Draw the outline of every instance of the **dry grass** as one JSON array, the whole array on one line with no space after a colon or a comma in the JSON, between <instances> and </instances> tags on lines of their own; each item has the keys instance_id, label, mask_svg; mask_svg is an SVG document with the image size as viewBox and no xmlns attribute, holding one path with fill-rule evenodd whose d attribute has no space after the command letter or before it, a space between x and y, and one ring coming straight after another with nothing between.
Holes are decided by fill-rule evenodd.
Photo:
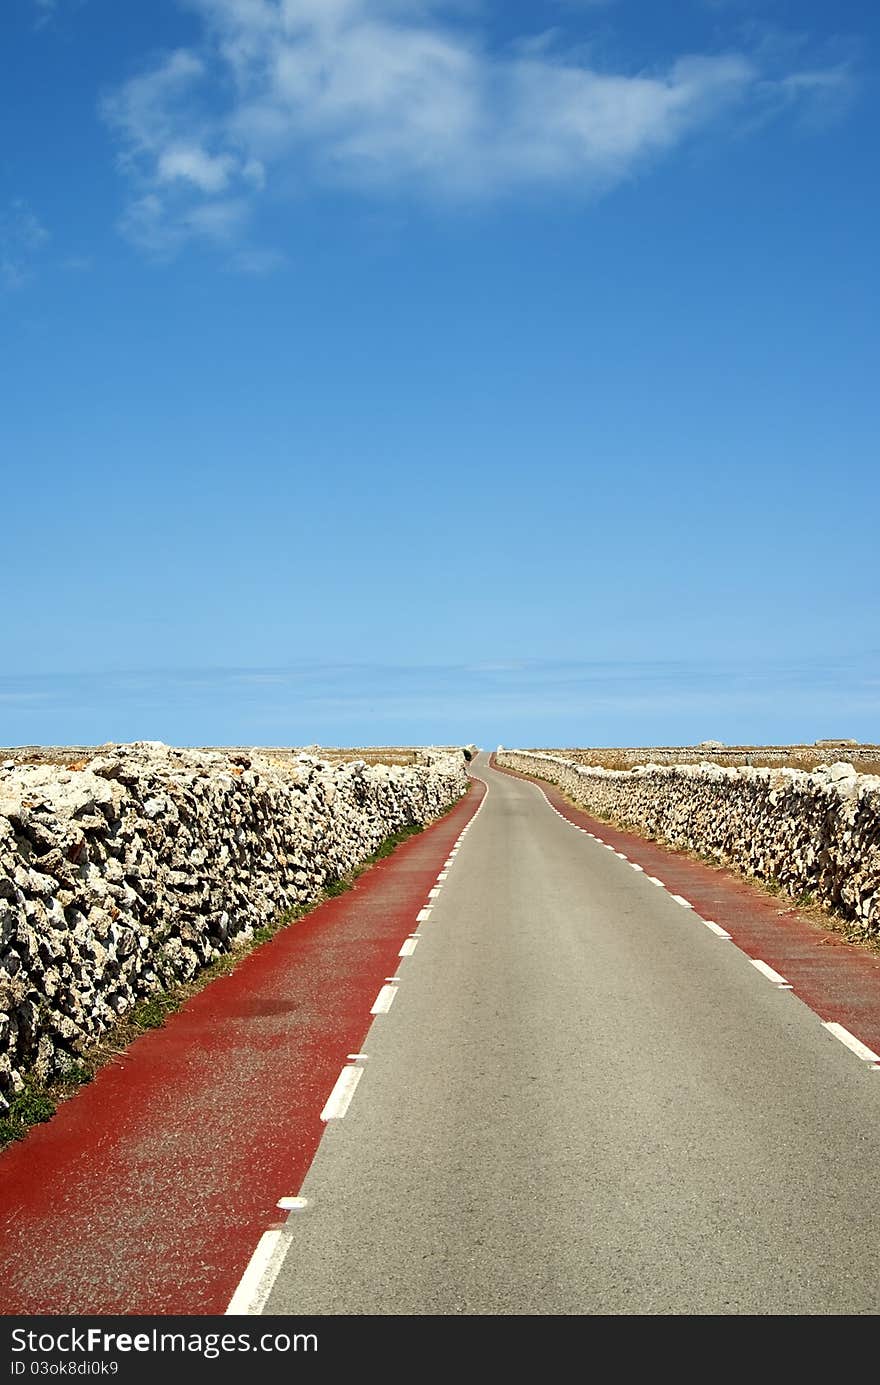
<instances>
[{"instance_id":1,"label":"dry grass","mask_svg":"<svg viewBox=\"0 0 880 1385\"><path fill-rule=\"evenodd\" d=\"M840 744L823 746L733 746L718 750L703 750L697 747L597 748L571 748L543 749L542 753L557 754L580 764L624 771L648 763L671 764L714 763L723 766L747 766L773 768L789 767L807 771L840 761L852 763L859 773L880 775L880 745L865 744L856 746Z\"/></svg>"},{"instance_id":2,"label":"dry grass","mask_svg":"<svg viewBox=\"0 0 880 1385\"><path fill-rule=\"evenodd\" d=\"M320 760L334 765L363 759L368 765L413 765L417 760L417 751L413 748L390 747L346 748L306 747L302 748L260 750L256 752L264 757L282 765L295 761L298 755L304 753L310 754Z\"/></svg>"},{"instance_id":3,"label":"dry grass","mask_svg":"<svg viewBox=\"0 0 880 1385\"><path fill-rule=\"evenodd\" d=\"M220 750L236 756L254 754L283 768L292 765L300 754L306 753L334 765L360 759L371 765L393 765L408 766L417 763L418 747L322 747L311 745L303 747L258 747L252 746L198 747L202 750ZM114 749L112 745L90 747L82 746L57 747L35 746L0 748L0 761L13 760L18 765L53 765L76 770L83 769L93 756ZM448 749L461 749L457 746Z\"/></svg>"}]
</instances>

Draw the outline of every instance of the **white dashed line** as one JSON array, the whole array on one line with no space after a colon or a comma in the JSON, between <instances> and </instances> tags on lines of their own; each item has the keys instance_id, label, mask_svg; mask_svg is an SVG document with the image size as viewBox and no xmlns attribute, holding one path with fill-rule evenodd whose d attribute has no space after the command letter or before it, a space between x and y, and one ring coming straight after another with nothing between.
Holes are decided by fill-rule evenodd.
<instances>
[{"instance_id":1,"label":"white dashed line","mask_svg":"<svg viewBox=\"0 0 880 1385\"><path fill-rule=\"evenodd\" d=\"M291 1244L291 1237L282 1228L274 1228L262 1235L225 1312L229 1316L259 1315L268 1299ZM365 1063L367 1054L348 1054L349 1065L343 1068L321 1114L322 1121L338 1119L344 1115L364 1068L351 1063ZM397 978L383 986L371 1010L372 1014L387 1013L394 999ZM306 1200L298 1197L283 1197L277 1203L279 1209L292 1211L304 1207ZM431 906L427 905L418 912L417 922L425 922L431 914ZM460 833L450 857L454 857L469 828L470 823ZM413 934L402 946L412 945L405 954L402 948L400 955L408 955L417 940ZM487 799L489 787L485 780L480 780L488 790L471 822L477 817ZM435 898L440 891L433 888L428 897Z\"/></svg>"},{"instance_id":2,"label":"white dashed line","mask_svg":"<svg viewBox=\"0 0 880 1385\"><path fill-rule=\"evenodd\" d=\"M435 887L428 891L428 899L435 899L440 893L440 887Z\"/></svg>"},{"instance_id":3,"label":"white dashed line","mask_svg":"<svg viewBox=\"0 0 880 1385\"><path fill-rule=\"evenodd\" d=\"M749 958L749 962L770 981L780 989L792 989L791 984L771 967L767 964L759 959Z\"/></svg>"},{"instance_id":4,"label":"white dashed line","mask_svg":"<svg viewBox=\"0 0 880 1385\"><path fill-rule=\"evenodd\" d=\"M838 1022L821 1020L823 1027L856 1056L874 1071L880 1071L880 1056ZM781 990L793 990L792 984L762 960L748 957L749 962L776 987ZM713 920L705 919L695 913L694 917L716 936L724 940L733 941L730 933ZM589 838L600 845L609 846L601 838L584 828L579 828ZM673 899L686 908L693 909L691 902L678 895L671 895ZM645 878L655 885L665 889L665 882L656 877L645 874ZM553 811L562 816L550 801L543 789L539 790ZM645 873L643 867L629 860L630 867L637 872ZM627 859L623 853L614 852L623 859Z\"/></svg>"},{"instance_id":5,"label":"white dashed line","mask_svg":"<svg viewBox=\"0 0 880 1385\"><path fill-rule=\"evenodd\" d=\"M396 995L397 987L393 984L384 984L380 990L370 1012L375 1015L387 1013L390 1009Z\"/></svg>"},{"instance_id":6,"label":"white dashed line","mask_svg":"<svg viewBox=\"0 0 880 1385\"><path fill-rule=\"evenodd\" d=\"M701 922L718 937L729 940L731 939L731 935L719 925L713 921L700 918Z\"/></svg>"},{"instance_id":7,"label":"white dashed line","mask_svg":"<svg viewBox=\"0 0 880 1385\"><path fill-rule=\"evenodd\" d=\"M400 949L398 955L400 957L407 957L413 954L419 940L417 936L410 936L405 940Z\"/></svg>"},{"instance_id":8,"label":"white dashed line","mask_svg":"<svg viewBox=\"0 0 880 1385\"><path fill-rule=\"evenodd\" d=\"M279 1198L276 1205L279 1209L289 1211L303 1210L308 1204L307 1199L299 1196L292 1196Z\"/></svg>"},{"instance_id":9,"label":"white dashed line","mask_svg":"<svg viewBox=\"0 0 880 1385\"><path fill-rule=\"evenodd\" d=\"M361 1066L348 1065L343 1068L321 1113L320 1119L325 1122L344 1117L364 1070Z\"/></svg>"},{"instance_id":10,"label":"white dashed line","mask_svg":"<svg viewBox=\"0 0 880 1385\"><path fill-rule=\"evenodd\" d=\"M439 881L445 881L448 876L448 872L446 870L439 872L437 879Z\"/></svg>"},{"instance_id":11,"label":"white dashed line","mask_svg":"<svg viewBox=\"0 0 880 1385\"><path fill-rule=\"evenodd\" d=\"M880 1066L880 1056L875 1053L843 1026L836 1022L828 1022L822 1021L823 1026L861 1060L876 1066Z\"/></svg>"},{"instance_id":12,"label":"white dashed line","mask_svg":"<svg viewBox=\"0 0 880 1385\"><path fill-rule=\"evenodd\" d=\"M280 1229L272 1229L262 1235L240 1282L226 1310L224 1315L259 1315L268 1298L286 1255L291 1239Z\"/></svg>"}]
</instances>

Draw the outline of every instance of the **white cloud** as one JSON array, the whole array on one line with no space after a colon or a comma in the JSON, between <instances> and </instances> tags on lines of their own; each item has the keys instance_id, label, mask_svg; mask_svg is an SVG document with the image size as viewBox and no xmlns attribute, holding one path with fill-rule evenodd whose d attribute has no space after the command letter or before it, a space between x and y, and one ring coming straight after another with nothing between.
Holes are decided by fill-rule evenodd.
<instances>
[{"instance_id":1,"label":"white cloud","mask_svg":"<svg viewBox=\"0 0 880 1385\"><path fill-rule=\"evenodd\" d=\"M229 155L211 156L196 144L172 144L159 153L157 164L157 177L160 182L171 182L177 179L187 180L204 193L214 193L222 191L227 187L237 162Z\"/></svg>"},{"instance_id":2,"label":"white cloud","mask_svg":"<svg viewBox=\"0 0 880 1385\"><path fill-rule=\"evenodd\" d=\"M179 49L172 52L148 72L129 80L104 100L102 108L105 119L119 134L123 142L123 160L129 165L139 158L147 160L161 156L166 147L181 136L181 132L190 130L195 114L192 103L193 94L199 82L206 74L206 66L201 58L186 49Z\"/></svg>"},{"instance_id":3,"label":"white cloud","mask_svg":"<svg viewBox=\"0 0 880 1385\"><path fill-rule=\"evenodd\" d=\"M23 286L32 275L34 266L40 251L49 239L49 233L23 199L15 198L0 210L0 282L8 289L16 289Z\"/></svg>"},{"instance_id":4,"label":"white cloud","mask_svg":"<svg viewBox=\"0 0 880 1385\"><path fill-rule=\"evenodd\" d=\"M105 103L105 115L121 139L121 165L138 186L124 222L128 233L144 248L164 255L197 236L217 240L220 225L227 237L248 220L240 205L268 185L332 183L365 189L381 188L456 198L494 196L538 183L601 192L724 113L780 108L846 84L845 73L790 71L770 76L747 55L683 56L660 71L607 72L590 65L582 48L565 50L558 30L495 52L488 48L474 22L474 7L460 0L456 24L440 20L451 6L424 0L180 0L204 21L204 39L195 49L180 49L119 88Z\"/></svg>"},{"instance_id":5,"label":"white cloud","mask_svg":"<svg viewBox=\"0 0 880 1385\"><path fill-rule=\"evenodd\" d=\"M781 109L795 107L806 125L823 127L836 121L852 102L855 84L849 63L844 62L830 68L796 72L780 77L772 86L767 98L771 108L775 106Z\"/></svg>"},{"instance_id":6,"label":"white cloud","mask_svg":"<svg viewBox=\"0 0 880 1385\"><path fill-rule=\"evenodd\" d=\"M226 249L237 239L249 219L250 209L245 199L233 198L181 204L167 201L156 192L149 192L131 201L123 217L121 228L128 239L141 250L158 260L170 259L188 243L194 241L209 242Z\"/></svg>"}]
</instances>

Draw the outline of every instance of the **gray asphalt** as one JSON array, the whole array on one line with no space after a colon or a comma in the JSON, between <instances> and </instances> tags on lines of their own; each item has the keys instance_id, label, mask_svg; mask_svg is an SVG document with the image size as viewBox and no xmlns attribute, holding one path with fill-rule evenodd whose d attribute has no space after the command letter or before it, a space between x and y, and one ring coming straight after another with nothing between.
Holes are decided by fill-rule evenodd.
<instances>
[{"instance_id":1,"label":"gray asphalt","mask_svg":"<svg viewBox=\"0 0 880 1385\"><path fill-rule=\"evenodd\" d=\"M389 1014L376 1017L366 1043L364 1073L345 1119L329 1124L303 1188L307 1207L290 1215L290 1249L264 1312L288 1314L874 1314L880 1301L880 1075L851 1055L794 995L773 987L729 941L720 940L662 890L556 815L536 787L490 771L481 755L474 765L491 789L451 868L414 955L400 961L398 993Z\"/></svg>"}]
</instances>

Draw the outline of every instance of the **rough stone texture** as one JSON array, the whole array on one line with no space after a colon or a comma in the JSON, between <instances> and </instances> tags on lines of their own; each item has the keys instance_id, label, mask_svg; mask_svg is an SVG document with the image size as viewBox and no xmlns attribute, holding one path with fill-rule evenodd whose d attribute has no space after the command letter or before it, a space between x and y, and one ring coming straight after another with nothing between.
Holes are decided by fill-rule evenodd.
<instances>
[{"instance_id":1,"label":"rough stone texture","mask_svg":"<svg viewBox=\"0 0 880 1385\"><path fill-rule=\"evenodd\" d=\"M631 747L550 747L518 748L550 753L592 768L599 766L609 769L631 769L639 765L669 765L713 763L728 767L749 765L758 768L793 768L810 771L827 764L830 759L846 759L862 774L880 774L880 745L837 742L818 742L814 745L723 745L719 742L706 741L697 746Z\"/></svg>"},{"instance_id":2,"label":"rough stone texture","mask_svg":"<svg viewBox=\"0 0 880 1385\"><path fill-rule=\"evenodd\" d=\"M859 774L850 763L840 762L807 772L789 768L722 767L715 764L646 765L625 771L583 765L564 757L542 752L506 751L496 754L497 763L551 782L587 810L629 825L646 835L710 857L767 881L775 881L793 898L808 892L820 902L831 905L867 935L880 935L880 777Z\"/></svg>"},{"instance_id":3,"label":"rough stone texture","mask_svg":"<svg viewBox=\"0 0 880 1385\"><path fill-rule=\"evenodd\" d=\"M465 753L423 749L415 766L367 766L362 759L332 766L304 753L284 770L254 755L172 749L157 742L110 746L80 770L45 764L0 767L0 1111L30 1072L47 1079L75 1063L77 1054L138 1001L176 981L186 980L289 907L306 903L372 853L386 837L408 825L428 822L467 787Z\"/></svg>"}]
</instances>

